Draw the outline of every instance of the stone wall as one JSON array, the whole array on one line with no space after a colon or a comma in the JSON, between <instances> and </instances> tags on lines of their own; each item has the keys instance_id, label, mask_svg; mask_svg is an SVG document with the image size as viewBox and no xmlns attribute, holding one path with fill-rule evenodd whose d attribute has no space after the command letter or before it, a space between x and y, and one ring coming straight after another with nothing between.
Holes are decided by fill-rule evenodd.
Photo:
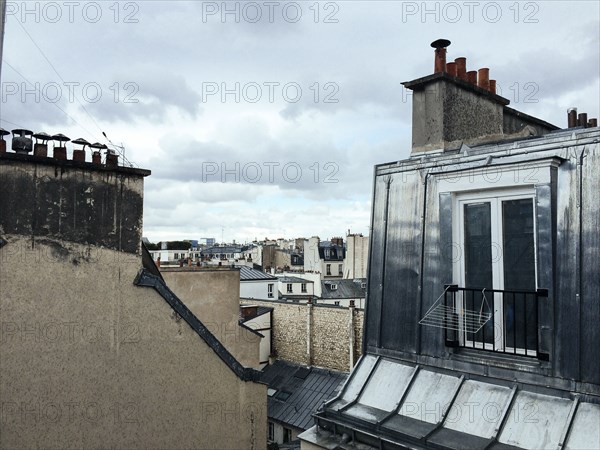
<instances>
[{"instance_id":1,"label":"stone wall","mask_svg":"<svg viewBox=\"0 0 600 450\"><path fill-rule=\"evenodd\" d=\"M300 364L315 366L348 372L362 354L362 330L364 318L364 311L360 309L331 306L293 303L274 301L261 301L246 299L242 299L241 303L245 305L255 305L273 307L273 353L278 358ZM352 356L350 348L354 350Z\"/></svg>"}]
</instances>

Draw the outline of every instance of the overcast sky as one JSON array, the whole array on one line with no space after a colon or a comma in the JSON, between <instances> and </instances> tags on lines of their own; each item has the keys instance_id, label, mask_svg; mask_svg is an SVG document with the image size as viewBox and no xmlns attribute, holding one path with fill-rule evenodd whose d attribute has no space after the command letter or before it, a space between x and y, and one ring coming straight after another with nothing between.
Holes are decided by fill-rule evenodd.
<instances>
[{"instance_id":1,"label":"overcast sky","mask_svg":"<svg viewBox=\"0 0 600 450\"><path fill-rule=\"evenodd\" d=\"M373 165L409 157L411 137L411 96L399 83L433 73L433 39L451 39L447 60L465 55L468 71L488 66L509 106L566 128L566 110L573 106L598 118L600 97L600 14L598 1L566 2L402 2L398 1L262 2L137 1L133 2L8 2L3 60L0 124L4 129L22 128L103 142L102 130L114 144L124 145L128 161L153 173L145 182L144 235L153 241L211 237L240 242L268 237L344 236L348 230L369 235Z\"/></svg>"}]
</instances>

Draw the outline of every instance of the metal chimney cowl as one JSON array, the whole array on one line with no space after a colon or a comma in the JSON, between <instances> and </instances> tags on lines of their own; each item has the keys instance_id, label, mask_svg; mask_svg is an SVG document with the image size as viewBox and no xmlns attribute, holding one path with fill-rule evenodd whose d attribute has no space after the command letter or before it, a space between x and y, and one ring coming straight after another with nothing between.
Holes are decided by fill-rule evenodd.
<instances>
[{"instance_id":1,"label":"metal chimney cowl","mask_svg":"<svg viewBox=\"0 0 600 450\"><path fill-rule=\"evenodd\" d=\"M12 146L12 150L20 154L27 154L33 151L33 140L32 138L33 132L29 130L23 129L15 129L11 132L13 133Z\"/></svg>"}]
</instances>

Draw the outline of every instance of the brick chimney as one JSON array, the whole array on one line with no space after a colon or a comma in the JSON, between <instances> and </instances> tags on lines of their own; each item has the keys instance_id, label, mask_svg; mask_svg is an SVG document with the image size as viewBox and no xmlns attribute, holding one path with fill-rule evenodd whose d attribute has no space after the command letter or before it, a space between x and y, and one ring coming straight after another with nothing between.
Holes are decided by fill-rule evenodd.
<instances>
[{"instance_id":1,"label":"brick chimney","mask_svg":"<svg viewBox=\"0 0 600 450\"><path fill-rule=\"evenodd\" d=\"M62 135L51 136L39 133L36 138L42 140L54 139L57 144L54 149L58 157L48 157L40 146L37 153L31 154L29 132L15 129L13 140L13 152L0 153L0 178L3 182L0 198L0 227L1 237L10 239L10 235L22 235L34 238L45 238L82 244L101 246L105 248L132 253L139 253L141 249L142 217L143 213L143 179L151 173L147 170L116 166L100 165L85 161L84 150L75 150L73 161L66 159L66 145L69 139ZM75 140L76 144L83 145L82 140Z\"/></svg>"},{"instance_id":2,"label":"brick chimney","mask_svg":"<svg viewBox=\"0 0 600 450\"><path fill-rule=\"evenodd\" d=\"M496 94L496 80L490 79L490 69L486 67L471 71L467 71L467 62L465 57L457 57L454 62L446 63L447 51L450 41L445 39L438 39L430 45L435 48L434 74L403 83L406 88L413 90L412 121L412 154L434 151L451 151L459 149L464 143L470 146L517 137L526 137L532 135L542 135L559 128L558 127L508 107L509 100Z\"/></svg>"}]
</instances>

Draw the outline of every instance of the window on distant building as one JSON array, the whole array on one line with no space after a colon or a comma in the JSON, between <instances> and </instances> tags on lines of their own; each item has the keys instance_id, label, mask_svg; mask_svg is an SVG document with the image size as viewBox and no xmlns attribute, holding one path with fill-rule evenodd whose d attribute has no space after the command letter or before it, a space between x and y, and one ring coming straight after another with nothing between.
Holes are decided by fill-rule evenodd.
<instances>
[{"instance_id":1,"label":"window on distant building","mask_svg":"<svg viewBox=\"0 0 600 450\"><path fill-rule=\"evenodd\" d=\"M274 441L275 439L274 423L272 422L268 422L268 440L270 441Z\"/></svg>"},{"instance_id":2,"label":"window on distant building","mask_svg":"<svg viewBox=\"0 0 600 450\"><path fill-rule=\"evenodd\" d=\"M331 275L331 264L327 264L326 267L326 275Z\"/></svg>"},{"instance_id":3,"label":"window on distant building","mask_svg":"<svg viewBox=\"0 0 600 450\"><path fill-rule=\"evenodd\" d=\"M324 256L326 259L330 258L330 249L325 249L324 252Z\"/></svg>"},{"instance_id":4,"label":"window on distant building","mask_svg":"<svg viewBox=\"0 0 600 450\"><path fill-rule=\"evenodd\" d=\"M335 306L339 306L340 305L340 301L335 301L334 304Z\"/></svg>"},{"instance_id":5,"label":"window on distant building","mask_svg":"<svg viewBox=\"0 0 600 450\"><path fill-rule=\"evenodd\" d=\"M292 293L293 291L293 287L292 283L287 283L287 293Z\"/></svg>"},{"instance_id":6,"label":"window on distant building","mask_svg":"<svg viewBox=\"0 0 600 450\"><path fill-rule=\"evenodd\" d=\"M273 290L274 284L270 283L268 285L268 298L273 298Z\"/></svg>"},{"instance_id":7,"label":"window on distant building","mask_svg":"<svg viewBox=\"0 0 600 450\"><path fill-rule=\"evenodd\" d=\"M331 290L337 290L337 286L338 288L337 284L333 284L333 282L330 286Z\"/></svg>"},{"instance_id":8,"label":"window on distant building","mask_svg":"<svg viewBox=\"0 0 600 450\"><path fill-rule=\"evenodd\" d=\"M177 260L179 259L179 253L174 253L174 259Z\"/></svg>"},{"instance_id":9,"label":"window on distant building","mask_svg":"<svg viewBox=\"0 0 600 450\"><path fill-rule=\"evenodd\" d=\"M343 275L343 266L344 265L340 264L338 266L338 275L341 276Z\"/></svg>"},{"instance_id":10,"label":"window on distant building","mask_svg":"<svg viewBox=\"0 0 600 450\"><path fill-rule=\"evenodd\" d=\"M301 286L301 292L303 293L307 293L307 285L306 283L302 283Z\"/></svg>"},{"instance_id":11,"label":"window on distant building","mask_svg":"<svg viewBox=\"0 0 600 450\"><path fill-rule=\"evenodd\" d=\"M535 215L534 192L526 189L519 191L506 191L493 193L465 194L456 196L456 222L455 232L464 252L464 258L457 258L454 269L461 286L470 289L488 289L531 292L536 290L535 225ZM493 318L477 333L462 333L460 344L501 351L522 353L536 351L537 333L537 303L530 295L493 293L485 296L489 303L489 312L493 312ZM458 307L467 310L479 310L484 301L474 302L466 294Z\"/></svg>"},{"instance_id":12,"label":"window on distant building","mask_svg":"<svg viewBox=\"0 0 600 450\"><path fill-rule=\"evenodd\" d=\"M292 441L292 430L284 427L283 431L283 443L288 443Z\"/></svg>"}]
</instances>

